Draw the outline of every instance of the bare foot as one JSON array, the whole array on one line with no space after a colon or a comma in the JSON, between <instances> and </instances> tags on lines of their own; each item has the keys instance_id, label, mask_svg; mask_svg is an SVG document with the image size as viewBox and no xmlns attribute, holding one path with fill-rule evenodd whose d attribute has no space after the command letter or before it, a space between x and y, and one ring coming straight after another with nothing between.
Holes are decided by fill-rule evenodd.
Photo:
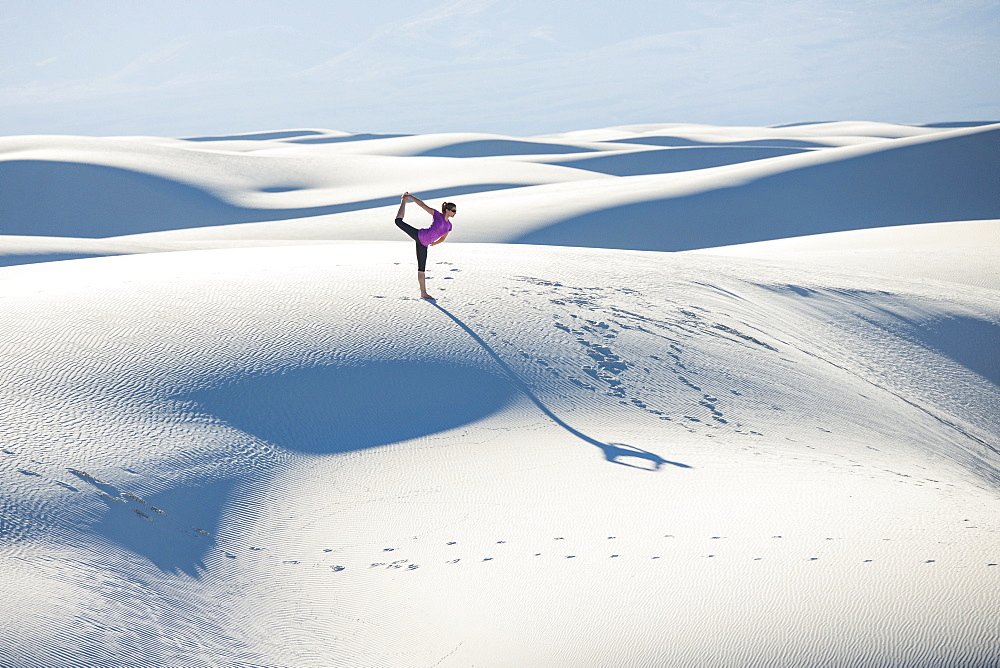
<instances>
[{"instance_id":1,"label":"bare foot","mask_svg":"<svg viewBox=\"0 0 1000 668\"><path fill-rule=\"evenodd\" d=\"M424 299L432 301L436 301L436 299L430 295L426 293L425 293L421 295L421 298Z\"/></svg>"}]
</instances>

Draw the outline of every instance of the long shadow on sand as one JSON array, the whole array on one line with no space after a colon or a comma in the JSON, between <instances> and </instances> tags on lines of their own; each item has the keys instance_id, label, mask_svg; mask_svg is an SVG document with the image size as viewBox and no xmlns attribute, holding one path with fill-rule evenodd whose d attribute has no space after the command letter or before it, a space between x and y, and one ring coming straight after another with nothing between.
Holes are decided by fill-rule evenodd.
<instances>
[{"instance_id":1,"label":"long shadow on sand","mask_svg":"<svg viewBox=\"0 0 1000 668\"><path fill-rule=\"evenodd\" d=\"M436 302L432 302L433 306L443 313L478 343L482 348L503 370L520 391L530 399L544 414L561 427L582 440L601 449L607 461L643 470L659 470L664 464L685 468L693 468L682 463L667 460L656 454L623 443L604 443L577 430L558 417L543 403L486 341L460 319ZM653 465L652 469L632 464L621 460L626 457L648 461Z\"/></svg>"},{"instance_id":2,"label":"long shadow on sand","mask_svg":"<svg viewBox=\"0 0 1000 668\"><path fill-rule=\"evenodd\" d=\"M680 148L669 148L631 153L577 157L567 160L550 162L549 164L587 170L617 176L629 176L683 172L748 162L802 152L809 149L775 147L731 146L695 146Z\"/></svg>"},{"instance_id":3,"label":"long shadow on sand","mask_svg":"<svg viewBox=\"0 0 1000 668\"><path fill-rule=\"evenodd\" d=\"M935 222L1000 218L1000 200L997 196L997 184L1000 179L1000 129L926 143L906 145L884 151L793 169L723 188L593 210L532 231L510 241L515 243L665 251L682 251L841 231Z\"/></svg>"},{"instance_id":4,"label":"long shadow on sand","mask_svg":"<svg viewBox=\"0 0 1000 668\"><path fill-rule=\"evenodd\" d=\"M214 462L218 472L206 471L205 481L193 486L177 487L142 498L79 471L73 474L98 490L110 508L92 529L103 537L148 560L162 571L199 577L205 569L204 557L213 546L223 518L237 511L226 511L227 504L253 493L254 479L268 479L280 458L267 454L274 450L307 455L337 454L368 449L455 429L498 412L522 393L555 423L582 440L600 449L609 462L644 470L657 470L667 464L684 468L691 467L623 443L603 443L571 427L551 411L477 333L443 307L434 305L473 339L496 362L502 373L492 373L469 366L419 359L367 361L360 365L321 366L286 370L281 373L252 375L177 397L198 420L221 421L267 445L246 450L235 463ZM629 463L629 459L648 462L647 466Z\"/></svg>"},{"instance_id":5,"label":"long shadow on sand","mask_svg":"<svg viewBox=\"0 0 1000 668\"><path fill-rule=\"evenodd\" d=\"M191 394L182 398L195 402L199 409L244 432L287 450L315 454L333 454L366 449L440 432L479 420L501 409L514 398L516 391L505 378L468 366L439 362L412 360L368 361L361 365L300 368L273 375L255 376L214 389Z\"/></svg>"},{"instance_id":6,"label":"long shadow on sand","mask_svg":"<svg viewBox=\"0 0 1000 668\"><path fill-rule=\"evenodd\" d=\"M175 180L134 170L94 164L38 160L10 160L0 162L0 217L5 235L17 235L99 238L193 228L273 221L333 214L398 204L398 195L376 199L313 207L269 209L246 207L233 204L204 189ZM418 193L425 198L460 195L520 187L524 184L474 184L473 185ZM262 188L266 192L284 192L296 189L291 187Z\"/></svg>"},{"instance_id":7,"label":"long shadow on sand","mask_svg":"<svg viewBox=\"0 0 1000 668\"><path fill-rule=\"evenodd\" d=\"M279 374L247 376L217 387L177 397L200 421L210 416L267 444L246 449L234 462L212 461L218 471L206 470L204 481L195 486L178 487L142 498L79 472L76 476L99 490L110 508L93 528L98 534L143 557L165 572L181 572L197 578L205 568L203 560L214 544L227 504L253 493L254 480L268 480L281 458L268 454L274 451L319 455L357 451L434 434L477 421L504 408L517 396L517 389L505 376L468 366L432 361L410 359L366 362L362 364L291 369Z\"/></svg>"}]
</instances>

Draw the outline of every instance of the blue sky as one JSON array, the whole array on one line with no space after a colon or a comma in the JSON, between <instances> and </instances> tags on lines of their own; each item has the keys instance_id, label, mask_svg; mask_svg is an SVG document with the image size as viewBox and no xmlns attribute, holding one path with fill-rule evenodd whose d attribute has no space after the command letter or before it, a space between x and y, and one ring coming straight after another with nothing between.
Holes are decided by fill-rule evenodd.
<instances>
[{"instance_id":1,"label":"blue sky","mask_svg":"<svg viewBox=\"0 0 1000 668\"><path fill-rule=\"evenodd\" d=\"M636 123L681 122L738 125L765 125L818 120L876 120L909 123L1000 119L1000 2L993 0L619 0L559 0L413 0L240 2L207 0L144 1L0 0L0 133L182 136L307 127L363 132L409 132L479 131L527 135Z\"/></svg>"}]
</instances>

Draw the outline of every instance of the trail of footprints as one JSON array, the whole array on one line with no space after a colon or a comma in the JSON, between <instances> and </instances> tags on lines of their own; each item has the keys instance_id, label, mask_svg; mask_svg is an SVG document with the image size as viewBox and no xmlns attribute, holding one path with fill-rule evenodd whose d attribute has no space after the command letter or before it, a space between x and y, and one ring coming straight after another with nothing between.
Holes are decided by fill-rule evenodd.
<instances>
[{"instance_id":1,"label":"trail of footprints","mask_svg":"<svg viewBox=\"0 0 1000 668\"><path fill-rule=\"evenodd\" d=\"M543 549L518 547L505 540L494 541L495 550L474 555L465 554L459 541L447 541L440 546L446 552L441 559L427 565L450 566L459 564L499 562L525 557L534 558L579 559L623 559L658 560L666 556L682 556L674 534L663 534L665 550L662 554L635 554L614 549L615 542L607 542L608 550L587 549L585 554L576 554L571 550L559 549L568 538L556 535ZM125 504L141 521L152 522L155 515L166 517L165 511L150 504L137 495L120 489L81 470L70 467L68 471L82 481L89 483L97 494L116 504ZM419 570L423 565L403 556L405 550L395 546L381 548L377 557L362 561L363 565L350 567L340 564L327 564L332 572L341 572L359 568L408 571ZM713 542L726 540L727 536L715 535L703 539L712 542L687 547L687 557L712 559L725 556L725 552L711 549ZM824 557L802 554L791 559L813 562L823 561ZM237 560L240 551L232 545L229 550L221 551L227 559ZM211 538L210 533L198 527L191 527L192 535ZM287 559L280 562L290 567L305 563L302 559ZM268 548L250 545L248 552L268 552ZM927 564L939 563L937 559L929 558L921 561ZM975 530L979 528L976 524L967 524L962 528ZM26 475L41 476L25 469L18 471ZM984 566L997 567L1000 561L990 561ZM772 535L769 540L783 540L784 535ZM605 541L619 541L619 536L607 536ZM764 556L754 556L752 561L765 561ZM331 555L335 550L326 547L323 552ZM80 491L72 486L56 481L74 491ZM845 539L827 537L823 542ZM873 563L875 559L863 559L861 563ZM6 455L16 454L4 449Z\"/></svg>"},{"instance_id":2,"label":"trail of footprints","mask_svg":"<svg viewBox=\"0 0 1000 668\"><path fill-rule=\"evenodd\" d=\"M582 376L559 371L548 362L518 348L522 357L544 368L552 375L589 391L599 392L664 420L679 424L692 434L699 429L717 429L730 424L720 407L721 399L691 380L698 374L682 361L684 338L707 335L777 353L773 346L730 326L713 321L708 310L695 306L676 307L676 317L670 320L658 319L615 306L602 309L593 299L609 291L642 297L637 291L626 288L578 288L523 275L516 279L536 287L515 289L510 294L515 297L522 293L547 294L549 301L566 313L551 313L554 328L574 337L592 362L581 367ZM653 371L636 360L628 360L613 347L620 334L627 330L662 339L662 354L648 356L658 364L667 365L680 384L701 395L686 411L654 405L662 398L641 396L642 379L635 374L653 375ZM763 435L737 424L731 426L739 433L755 436ZM597 320L571 311L579 308L589 311ZM728 389L727 396L738 397L743 396L737 389ZM691 411L694 405L700 406L704 411ZM517 349L516 345L508 340L502 342ZM631 381L627 379L629 370L633 370Z\"/></svg>"},{"instance_id":3,"label":"trail of footprints","mask_svg":"<svg viewBox=\"0 0 1000 668\"><path fill-rule=\"evenodd\" d=\"M163 518L171 517L166 511L149 503L139 495L124 490L85 471L71 467L64 469L81 481L90 484L88 489L106 502L111 507L124 507L131 511L139 519L148 523L154 523L157 516ZM84 490L57 479L25 469L17 469L20 474L40 478L72 492L82 493ZM212 538L212 534L199 526L186 526L179 522L170 524L170 529L195 537ZM123 469L130 473L136 474L135 470ZM235 555L227 553L226 557L235 558ZM6 450L2 450L6 454L16 454Z\"/></svg>"},{"instance_id":4,"label":"trail of footprints","mask_svg":"<svg viewBox=\"0 0 1000 668\"><path fill-rule=\"evenodd\" d=\"M713 549L712 541L720 541L719 548L727 536L712 536L702 539L709 541L688 550L686 555L680 552L676 543L665 542L665 551L660 554L649 553L631 554L624 551L616 551L614 543L608 542L608 550L588 550L588 554L578 554L571 550L560 550L559 541L566 541L565 537L557 536L552 538L549 546L541 551L536 548L516 548L512 551L498 547L508 544L505 540L495 541L496 551L485 551L475 555L462 554L463 549L459 541L448 541L440 545L445 553L442 558L431 563L420 564L405 558L391 558L404 550L397 547L384 547L378 557L351 567L341 564L327 564L332 572L338 573L354 570L414 571L427 566L446 567L461 564L482 564L543 557L565 560L582 559L586 560L633 559L656 561L669 557L686 556L701 559L718 559L723 562L727 556L725 550ZM792 561L808 562L837 561L836 558L823 557L806 552L791 557ZM302 560L285 560L280 562L288 567L303 564ZM766 561L764 556L740 557L755 562ZM938 563L937 559L919 559L917 563L932 564ZM665 541L679 538L673 534L663 534ZM784 535L772 535L770 541L784 540ZM875 563L875 559L867 558L859 561L864 564ZM608 536L605 541L618 541L618 536ZM999 562L989 562L985 567L997 567ZM842 540L828 536L823 542ZM333 553L334 549L326 548L323 553ZM250 548L257 551L264 548ZM883 538L887 542L893 539Z\"/></svg>"}]
</instances>

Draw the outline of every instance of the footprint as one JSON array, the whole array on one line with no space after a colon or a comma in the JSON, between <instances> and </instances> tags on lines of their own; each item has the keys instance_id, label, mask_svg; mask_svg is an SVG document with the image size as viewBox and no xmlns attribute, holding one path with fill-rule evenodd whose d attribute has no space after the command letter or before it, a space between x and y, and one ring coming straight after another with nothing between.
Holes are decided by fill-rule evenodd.
<instances>
[{"instance_id":1,"label":"footprint","mask_svg":"<svg viewBox=\"0 0 1000 668\"><path fill-rule=\"evenodd\" d=\"M330 567L332 571L337 572L338 572L342 571L346 569L346 567L339 565L335 565Z\"/></svg>"}]
</instances>

